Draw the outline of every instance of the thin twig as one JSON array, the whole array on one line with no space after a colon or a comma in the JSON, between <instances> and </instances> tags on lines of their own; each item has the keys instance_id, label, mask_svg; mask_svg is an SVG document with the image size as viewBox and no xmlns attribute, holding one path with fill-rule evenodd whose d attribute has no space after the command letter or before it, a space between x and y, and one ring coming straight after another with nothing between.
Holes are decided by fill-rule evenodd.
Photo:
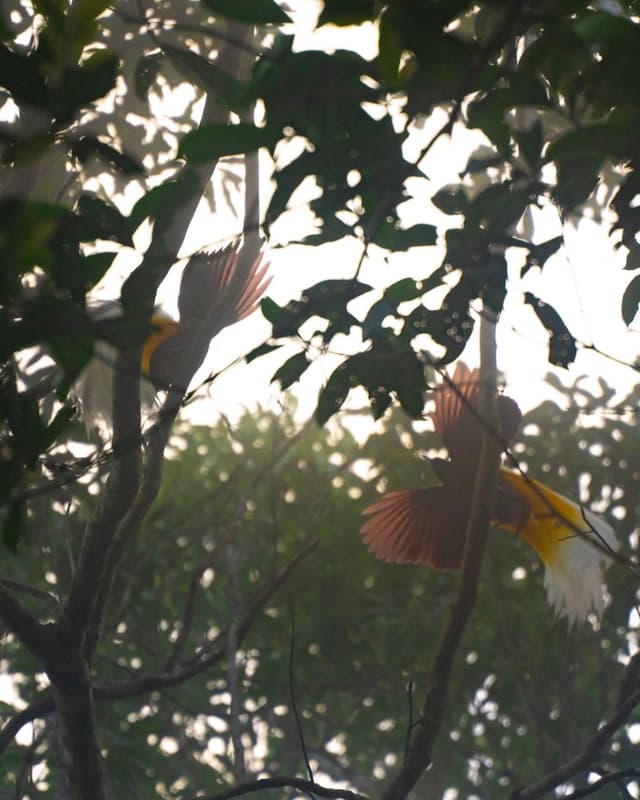
<instances>
[{"instance_id":1,"label":"thin twig","mask_svg":"<svg viewBox=\"0 0 640 800\"><path fill-rule=\"evenodd\" d=\"M298 735L300 745L311 784L315 784L315 780L308 753L305 741L303 729L296 698L294 676L295 640L295 609L293 604L290 600L289 604L290 618L290 647L288 665L288 673L289 689L292 709Z\"/></svg>"},{"instance_id":2,"label":"thin twig","mask_svg":"<svg viewBox=\"0 0 640 800\"><path fill-rule=\"evenodd\" d=\"M411 740L411 736L414 725L413 696L414 683L411 679L407 685L407 697L408 715L404 751L403 764L407 762L409 750L409 745Z\"/></svg>"},{"instance_id":3,"label":"thin twig","mask_svg":"<svg viewBox=\"0 0 640 800\"><path fill-rule=\"evenodd\" d=\"M241 719L242 707L240 668L238 661L239 640L238 633L240 618L240 602L238 589L239 567L239 554L237 541L233 538L228 541L225 551L226 591L229 616L230 620L226 636L227 686L230 697L229 710L229 728L233 754L234 776L237 781L246 778L245 750L242 739L242 723Z\"/></svg>"},{"instance_id":4,"label":"thin twig","mask_svg":"<svg viewBox=\"0 0 640 800\"><path fill-rule=\"evenodd\" d=\"M193 621L193 615L195 604L195 596L202 577L204 573L214 561L217 554L218 547L216 545L210 558L198 565L194 570L192 574L177 635L169 656L164 666L164 671L171 671L178 662L190 633Z\"/></svg>"}]
</instances>

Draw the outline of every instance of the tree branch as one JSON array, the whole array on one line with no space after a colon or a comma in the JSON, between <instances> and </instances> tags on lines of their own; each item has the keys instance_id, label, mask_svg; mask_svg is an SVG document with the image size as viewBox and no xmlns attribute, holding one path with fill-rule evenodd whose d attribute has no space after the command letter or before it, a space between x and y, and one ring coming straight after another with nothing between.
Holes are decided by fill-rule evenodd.
<instances>
[{"instance_id":1,"label":"tree branch","mask_svg":"<svg viewBox=\"0 0 640 800\"><path fill-rule=\"evenodd\" d=\"M113 388L114 458L111 471L94 516L88 526L84 536L76 569L67 599L57 621L58 626L69 636L75 645L82 647L98 596L104 584L108 555L118 526L133 503L139 486L141 461L140 448L140 432L139 373L131 369L131 365L121 353L116 360L113 378Z\"/></svg>"},{"instance_id":2,"label":"tree branch","mask_svg":"<svg viewBox=\"0 0 640 800\"><path fill-rule=\"evenodd\" d=\"M217 163L218 162L188 163L181 171L178 178L185 186L187 193L179 205L161 211L155 222L153 239L141 263L124 284L121 295L124 306L131 305L151 313L157 288L177 258L189 225ZM169 391L158 422L151 432L142 481L139 492L124 506L126 513L119 519L114 532L112 544L101 560L104 569L94 603L83 621L90 630L86 649L87 657L91 658L96 647L103 616L115 575L131 535L139 525L157 496L160 487L165 446L174 420L182 404L184 392ZM218 58L230 75L237 77L248 68L252 51L227 44ZM206 97L200 127L228 121L228 112L210 92ZM116 383L114 375L114 440L117 417L117 404L122 403L123 420L127 399L135 394L121 382ZM253 30L250 26L229 22L229 29L237 40L249 44L253 38ZM179 384L189 383L196 369L189 371L189 352L185 357L185 374ZM136 370L135 378L139 383L139 375ZM136 386L135 398L140 394Z\"/></svg>"},{"instance_id":3,"label":"tree branch","mask_svg":"<svg viewBox=\"0 0 640 800\"><path fill-rule=\"evenodd\" d=\"M225 546L231 537L235 532L228 534L220 544L216 543L208 558L200 563L194 570L191 577L176 638L170 653L164 666L164 672L171 671L178 664L192 627L196 593L201 579L206 570L214 563L219 553L220 546Z\"/></svg>"},{"instance_id":4,"label":"tree branch","mask_svg":"<svg viewBox=\"0 0 640 800\"><path fill-rule=\"evenodd\" d=\"M0 756L12 742L20 730L26 725L38 719L45 717L50 714L55 710L55 703L52 695L48 692L44 695L39 697L28 706L17 713L6 722L0 731Z\"/></svg>"},{"instance_id":5,"label":"tree branch","mask_svg":"<svg viewBox=\"0 0 640 800\"><path fill-rule=\"evenodd\" d=\"M401 800L407 796L431 761L432 750L443 721L450 677L457 651L476 602L481 567L496 487L500 458L500 449L484 429L482 436L482 445L471 508L466 531L466 539L457 591L433 661L421 716L416 722L410 737L403 766L382 794L382 800ZM481 377L477 410L490 428L497 429L496 390L495 318L488 320L485 314L481 323Z\"/></svg>"},{"instance_id":6,"label":"tree branch","mask_svg":"<svg viewBox=\"0 0 640 800\"><path fill-rule=\"evenodd\" d=\"M336 789L322 786L314 782L296 777L282 776L276 776L269 778L264 778L239 784L227 790L208 796L198 795L198 800L228 800L235 797L240 797L247 794L275 788L293 788L312 795L339 800L368 800L365 796L346 789Z\"/></svg>"},{"instance_id":7,"label":"tree branch","mask_svg":"<svg viewBox=\"0 0 640 800\"><path fill-rule=\"evenodd\" d=\"M0 577L0 584L6 588L16 592L20 592L41 600L45 600L58 606L59 604L59 598L53 593L19 580L13 579L6 577Z\"/></svg>"},{"instance_id":8,"label":"tree branch","mask_svg":"<svg viewBox=\"0 0 640 800\"><path fill-rule=\"evenodd\" d=\"M96 512L86 531L67 600L55 624L57 635L53 656L45 661L52 683L58 717L65 770L70 796L78 800L104 798L104 786L100 753L94 724L92 689L88 666L97 645L103 613L120 559L132 531L139 523L155 498L162 466L162 453L150 471L154 480L146 483L141 498L138 491L141 484L141 451L138 353L122 352L117 355L113 378L113 447L116 458ZM152 241L140 265L122 285L122 306L150 319L158 286L176 259L190 223L217 161L185 165L175 179L184 189L183 201L163 210L156 216ZM227 121L228 113L209 92L200 125ZM247 59L247 55L227 47L218 57L231 63L231 74L237 72ZM243 37L252 36L252 28L239 25ZM159 438L165 443L172 418Z\"/></svg>"},{"instance_id":9,"label":"tree branch","mask_svg":"<svg viewBox=\"0 0 640 800\"><path fill-rule=\"evenodd\" d=\"M73 641L66 642L60 635L56 641L53 655L49 657L46 666L51 682L59 734L60 752L66 786L70 800L107 800L101 753L97 738L94 711L91 677L88 666L80 650Z\"/></svg>"},{"instance_id":10,"label":"tree branch","mask_svg":"<svg viewBox=\"0 0 640 800\"><path fill-rule=\"evenodd\" d=\"M581 752L542 778L512 793L511 800L536 800L568 780L581 770L589 767L600 754L616 732L627 720L640 701L640 689L636 689L617 708L614 714L603 724L589 741Z\"/></svg>"},{"instance_id":11,"label":"tree branch","mask_svg":"<svg viewBox=\"0 0 640 800\"><path fill-rule=\"evenodd\" d=\"M21 643L34 655L44 661L48 655L51 639L51 626L41 624L20 602L6 587L4 582L0 582L0 618Z\"/></svg>"},{"instance_id":12,"label":"tree branch","mask_svg":"<svg viewBox=\"0 0 640 800\"><path fill-rule=\"evenodd\" d=\"M630 768L607 774L602 776L597 780L578 790L564 796L563 800L577 800L588 796L597 792L606 785L613 783L617 784L637 778L640 778L640 768Z\"/></svg>"},{"instance_id":13,"label":"tree branch","mask_svg":"<svg viewBox=\"0 0 640 800\"><path fill-rule=\"evenodd\" d=\"M227 653L226 643L227 629L217 638L212 649L198 655L190 662L180 668L142 675L126 682L96 681L93 687L93 699L98 702L111 702L115 700L127 699L179 685L194 677L224 659ZM286 564L258 594L247 608L237 627L238 644L240 644L250 629L253 622L264 606L302 560L314 551L318 544L318 540L314 539ZM55 702L51 692L40 697L7 721L0 731L0 754L6 749L24 725L46 716L55 710Z\"/></svg>"}]
</instances>

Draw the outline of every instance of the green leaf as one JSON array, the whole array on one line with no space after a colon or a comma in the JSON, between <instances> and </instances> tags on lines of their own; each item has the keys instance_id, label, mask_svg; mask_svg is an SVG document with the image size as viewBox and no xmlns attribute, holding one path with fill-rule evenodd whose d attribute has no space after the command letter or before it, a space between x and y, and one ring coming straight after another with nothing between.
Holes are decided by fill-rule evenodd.
<instances>
[{"instance_id":1,"label":"green leaf","mask_svg":"<svg viewBox=\"0 0 640 800\"><path fill-rule=\"evenodd\" d=\"M637 313L640 302L640 275L636 275L629 283L624 292L621 305L621 311L624 322L628 326L632 323Z\"/></svg>"},{"instance_id":2,"label":"green leaf","mask_svg":"<svg viewBox=\"0 0 640 800\"><path fill-rule=\"evenodd\" d=\"M89 136L85 136L74 142L71 151L74 156L83 164L87 163L94 156L102 159L114 167L120 172L125 175L145 174L145 169L141 162L94 137Z\"/></svg>"},{"instance_id":3,"label":"green leaf","mask_svg":"<svg viewBox=\"0 0 640 800\"><path fill-rule=\"evenodd\" d=\"M634 240L624 244L628 250L627 259L626 257L624 269L634 271L640 268L640 245Z\"/></svg>"},{"instance_id":4,"label":"green leaf","mask_svg":"<svg viewBox=\"0 0 640 800\"><path fill-rule=\"evenodd\" d=\"M318 316L326 319L330 322L325 338L339 332L346 332L357 320L345 309L349 301L371 290L371 286L362 282L350 279L336 279L323 281L303 291L302 299L292 301L282 308L268 298L262 301L262 313L273 324L273 337L278 338L296 335L301 325L313 316Z\"/></svg>"},{"instance_id":5,"label":"green leaf","mask_svg":"<svg viewBox=\"0 0 640 800\"><path fill-rule=\"evenodd\" d=\"M397 81L402 53L405 49L401 29L396 24L396 17L393 13L393 6L387 6L383 11L378 21L379 34L378 55L377 60L380 66L382 75L386 81L392 84Z\"/></svg>"},{"instance_id":6,"label":"green leaf","mask_svg":"<svg viewBox=\"0 0 640 800\"><path fill-rule=\"evenodd\" d=\"M256 359L276 350L281 348L284 345L280 344L275 344L263 343L249 352L245 357L245 361L249 363Z\"/></svg>"},{"instance_id":7,"label":"green leaf","mask_svg":"<svg viewBox=\"0 0 640 800\"><path fill-rule=\"evenodd\" d=\"M502 5L498 4L488 4L485 6L480 6L473 19L475 33L478 40L485 47L493 40L497 32L503 27L510 12L510 7L506 4Z\"/></svg>"},{"instance_id":8,"label":"green leaf","mask_svg":"<svg viewBox=\"0 0 640 800\"><path fill-rule=\"evenodd\" d=\"M189 79L193 81L205 91L212 93L230 107L235 107L244 90L243 85L233 78L216 64L194 52L168 44L163 44L163 51L177 68Z\"/></svg>"},{"instance_id":9,"label":"green leaf","mask_svg":"<svg viewBox=\"0 0 640 800\"><path fill-rule=\"evenodd\" d=\"M202 0L203 4L215 14L250 24L260 25L267 24L278 24L291 22L290 18L274 0L218 0Z\"/></svg>"},{"instance_id":10,"label":"green leaf","mask_svg":"<svg viewBox=\"0 0 640 800\"><path fill-rule=\"evenodd\" d=\"M531 195L531 189L528 182L508 180L504 182L492 184L479 193L470 203L465 215L467 223L501 234L507 234L509 229L519 220L529 204Z\"/></svg>"},{"instance_id":11,"label":"green leaf","mask_svg":"<svg viewBox=\"0 0 640 800\"><path fill-rule=\"evenodd\" d=\"M462 185L450 185L444 187L437 192L431 199L432 204L445 214L450 215L464 214L470 204Z\"/></svg>"},{"instance_id":12,"label":"green leaf","mask_svg":"<svg viewBox=\"0 0 640 800\"><path fill-rule=\"evenodd\" d=\"M404 278L392 284L384 291L383 298L390 304L397 308L400 303L416 299L424 294L424 285L422 281L417 281L410 278Z\"/></svg>"},{"instance_id":13,"label":"green leaf","mask_svg":"<svg viewBox=\"0 0 640 800\"><path fill-rule=\"evenodd\" d=\"M395 393L403 408L412 416L420 416L424 403L423 394L425 387L424 374L422 365L413 350L403 345L401 339L390 335L374 341L372 349L349 358L333 372L319 396L315 416L319 424L324 424L344 403L350 390L358 386L363 386L369 397L372 416L376 419L380 418L390 406L392 399L391 394Z\"/></svg>"},{"instance_id":14,"label":"green leaf","mask_svg":"<svg viewBox=\"0 0 640 800\"><path fill-rule=\"evenodd\" d=\"M155 219L170 212L173 208L183 203L187 197L199 190L198 182L188 173L183 173L177 178L172 178L153 188L139 199L134 206L130 214L131 225L133 231L148 217Z\"/></svg>"},{"instance_id":15,"label":"green leaf","mask_svg":"<svg viewBox=\"0 0 640 800\"><path fill-rule=\"evenodd\" d=\"M433 309L428 309L422 305L413 310L405 319L403 334L411 339L421 335L426 334L445 349L445 354L438 360L443 364L451 363L462 353L473 330L474 323L468 312L468 302L451 298L451 291L447 297L450 301L447 308Z\"/></svg>"},{"instance_id":16,"label":"green leaf","mask_svg":"<svg viewBox=\"0 0 640 800\"><path fill-rule=\"evenodd\" d=\"M261 304L261 310L264 317L275 326L278 324L283 317L284 313L284 309L281 307L270 298L267 297L262 299Z\"/></svg>"},{"instance_id":17,"label":"green leaf","mask_svg":"<svg viewBox=\"0 0 640 800\"><path fill-rule=\"evenodd\" d=\"M82 256L79 266L81 271L81 280L83 293L87 292L92 288L100 281L112 264L116 254L112 252L100 252Z\"/></svg>"},{"instance_id":18,"label":"green leaf","mask_svg":"<svg viewBox=\"0 0 640 800\"><path fill-rule=\"evenodd\" d=\"M372 285L353 279L329 279L320 282L304 290L302 297L303 304L311 306L311 313L326 316L332 312L337 304L345 305L351 300L373 289Z\"/></svg>"},{"instance_id":19,"label":"green leaf","mask_svg":"<svg viewBox=\"0 0 640 800\"><path fill-rule=\"evenodd\" d=\"M599 157L581 156L564 158L557 165L557 184L553 192L554 199L562 208L565 213L569 213L588 199L592 194L598 185L602 161Z\"/></svg>"},{"instance_id":20,"label":"green leaf","mask_svg":"<svg viewBox=\"0 0 640 800\"><path fill-rule=\"evenodd\" d=\"M67 122L82 108L103 97L114 88L119 71L120 61L116 55L106 50L99 50L92 55L79 67L68 68L63 74L59 85L52 94L51 105L57 119L61 122Z\"/></svg>"},{"instance_id":21,"label":"green leaf","mask_svg":"<svg viewBox=\"0 0 640 800\"><path fill-rule=\"evenodd\" d=\"M0 85L8 90L18 100L24 101L38 107L44 107L47 102L48 94L46 84L35 64L35 59L22 55L11 50L3 44L0 44Z\"/></svg>"},{"instance_id":22,"label":"green leaf","mask_svg":"<svg viewBox=\"0 0 640 800\"><path fill-rule=\"evenodd\" d=\"M413 247L430 246L435 245L437 241L437 230L435 226L428 224L417 224L408 229L398 227L398 224L391 220L383 223L375 232L372 238L374 243L393 252L403 252Z\"/></svg>"},{"instance_id":23,"label":"green leaf","mask_svg":"<svg viewBox=\"0 0 640 800\"><path fill-rule=\"evenodd\" d=\"M320 232L306 236L300 241L306 245L313 246L339 240L353 235L353 227L344 223L338 218L334 216L324 219L322 227Z\"/></svg>"},{"instance_id":24,"label":"green leaf","mask_svg":"<svg viewBox=\"0 0 640 800\"><path fill-rule=\"evenodd\" d=\"M78 200L77 209L79 217L78 221L80 238L85 241L100 239L120 242L133 247L130 223L129 219L120 213L116 207L107 203L92 193L83 193Z\"/></svg>"},{"instance_id":25,"label":"green leaf","mask_svg":"<svg viewBox=\"0 0 640 800\"><path fill-rule=\"evenodd\" d=\"M500 153L508 155L510 151L511 132L505 118L506 111L509 105L507 96L499 92L495 91L486 96L471 103L468 110L467 119L469 128L479 128Z\"/></svg>"},{"instance_id":26,"label":"green leaf","mask_svg":"<svg viewBox=\"0 0 640 800\"><path fill-rule=\"evenodd\" d=\"M70 422L77 415L77 408L73 405L65 405L58 410L50 424L47 427L45 435L42 442L42 452L44 452L52 446L61 435L68 427Z\"/></svg>"},{"instance_id":27,"label":"green leaf","mask_svg":"<svg viewBox=\"0 0 640 800\"><path fill-rule=\"evenodd\" d=\"M68 14L75 29L86 30L86 23L93 21L104 12L109 5L109 0L78 0L70 8Z\"/></svg>"},{"instance_id":28,"label":"green leaf","mask_svg":"<svg viewBox=\"0 0 640 800\"><path fill-rule=\"evenodd\" d=\"M292 194L307 176L316 174L317 164L317 153L303 152L299 157L283 167L275 171L274 178L276 186L265 214L265 223L267 227L283 213Z\"/></svg>"},{"instance_id":29,"label":"green leaf","mask_svg":"<svg viewBox=\"0 0 640 800\"><path fill-rule=\"evenodd\" d=\"M60 225L61 219L70 216L70 212L58 206L40 202L22 202L14 200L8 200L0 203L0 257L4 266L0 273L0 287L4 287L4 291L9 290L8 284L12 271L15 277L37 265L45 269L50 265L52 257L51 248L52 241Z\"/></svg>"},{"instance_id":30,"label":"green leaf","mask_svg":"<svg viewBox=\"0 0 640 800\"><path fill-rule=\"evenodd\" d=\"M293 383L297 381L310 365L311 363L308 358L305 351L294 355L285 362L273 375L271 382L279 382L282 390L289 388Z\"/></svg>"},{"instance_id":31,"label":"green leaf","mask_svg":"<svg viewBox=\"0 0 640 800\"><path fill-rule=\"evenodd\" d=\"M609 155L613 155L625 141L627 137L618 124L609 124L605 123L574 129L555 139L550 145L546 153L545 161L561 161L568 158L587 157L602 161Z\"/></svg>"},{"instance_id":32,"label":"green leaf","mask_svg":"<svg viewBox=\"0 0 640 800\"><path fill-rule=\"evenodd\" d=\"M518 148L521 156L532 171L532 176L537 174L542 160L542 150L544 143L544 136L540 120L537 117L529 127L520 129L514 133Z\"/></svg>"},{"instance_id":33,"label":"green leaf","mask_svg":"<svg viewBox=\"0 0 640 800\"><path fill-rule=\"evenodd\" d=\"M564 242L564 237L561 235L550 239L537 245L532 245L526 259L526 263L521 272L521 276L525 275L527 271L533 267L543 267L548 259L557 252Z\"/></svg>"},{"instance_id":34,"label":"green leaf","mask_svg":"<svg viewBox=\"0 0 640 800\"><path fill-rule=\"evenodd\" d=\"M134 86L137 97L144 102L147 100L149 91L159 75L164 57L163 52L158 51L143 55L137 62L134 74Z\"/></svg>"},{"instance_id":35,"label":"green leaf","mask_svg":"<svg viewBox=\"0 0 640 800\"><path fill-rule=\"evenodd\" d=\"M569 331L558 313L553 307L536 297L528 291L525 295L525 303L532 306L539 319L546 329L550 337L549 346L549 362L554 365L566 368L575 360L577 349L575 339Z\"/></svg>"},{"instance_id":36,"label":"green leaf","mask_svg":"<svg viewBox=\"0 0 640 800\"><path fill-rule=\"evenodd\" d=\"M326 24L333 24L339 26L359 25L364 22L374 19L376 15L375 4L374 0L325 0L323 9L320 15L318 22L319 27Z\"/></svg>"},{"instance_id":37,"label":"green leaf","mask_svg":"<svg viewBox=\"0 0 640 800\"><path fill-rule=\"evenodd\" d=\"M321 390L319 395L315 413L315 418L318 425L323 425L341 408L345 401L352 385L352 377L349 368L350 359L336 368L329 378L326 384Z\"/></svg>"},{"instance_id":38,"label":"green leaf","mask_svg":"<svg viewBox=\"0 0 640 800\"><path fill-rule=\"evenodd\" d=\"M272 126L267 126L260 128L248 123L240 123L236 125L212 125L204 126L188 133L180 142L177 156L192 161L215 161L222 157L252 152L262 147L272 149L281 137L281 130Z\"/></svg>"},{"instance_id":39,"label":"green leaf","mask_svg":"<svg viewBox=\"0 0 640 800\"><path fill-rule=\"evenodd\" d=\"M92 337L86 335L66 336L52 336L47 337L47 343L51 351L52 356L63 370L65 382L72 383L87 365L94 353L94 342Z\"/></svg>"},{"instance_id":40,"label":"green leaf","mask_svg":"<svg viewBox=\"0 0 640 800\"><path fill-rule=\"evenodd\" d=\"M8 550L14 553L17 552L19 542L28 534L28 520L26 503L20 501L16 501L11 503L2 520L2 535L3 541Z\"/></svg>"}]
</instances>

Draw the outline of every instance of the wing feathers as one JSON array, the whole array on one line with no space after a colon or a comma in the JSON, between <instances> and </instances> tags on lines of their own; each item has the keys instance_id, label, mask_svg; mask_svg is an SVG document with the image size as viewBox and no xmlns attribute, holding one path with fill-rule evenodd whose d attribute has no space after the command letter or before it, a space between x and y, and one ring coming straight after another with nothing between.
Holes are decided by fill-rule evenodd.
<instances>
[{"instance_id":1,"label":"wing feathers","mask_svg":"<svg viewBox=\"0 0 640 800\"><path fill-rule=\"evenodd\" d=\"M374 555L383 560L401 563L424 564L440 570L448 570L458 568L461 559L465 531L455 505L451 503L450 491L443 487L434 487L429 489L418 489L392 492L384 496L381 500L364 510L364 514L370 517L361 528L363 541Z\"/></svg>"},{"instance_id":2,"label":"wing feathers","mask_svg":"<svg viewBox=\"0 0 640 800\"><path fill-rule=\"evenodd\" d=\"M188 382L205 358L211 340L225 328L245 318L255 310L271 279L268 273L269 264L264 262L263 254L259 255L247 270L239 268L239 242L214 252L202 252L191 257L182 275L178 300L180 323L175 335L159 342L147 358L148 372L157 388L166 389L182 380Z\"/></svg>"}]
</instances>

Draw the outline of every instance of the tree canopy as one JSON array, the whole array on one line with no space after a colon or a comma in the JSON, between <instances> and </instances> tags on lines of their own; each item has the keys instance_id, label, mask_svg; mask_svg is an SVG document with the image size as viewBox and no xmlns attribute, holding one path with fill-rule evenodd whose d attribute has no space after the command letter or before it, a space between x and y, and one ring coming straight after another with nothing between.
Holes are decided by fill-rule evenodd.
<instances>
[{"instance_id":1,"label":"tree canopy","mask_svg":"<svg viewBox=\"0 0 640 800\"><path fill-rule=\"evenodd\" d=\"M498 316L519 278L546 265L565 248L563 229L587 216L605 225L631 276L619 304L623 322L632 325L640 302L638 184L640 10L636 1L511 2L324 0L315 28L353 31L353 47L300 48L296 27L310 5L269 0L134 3L97 0L16 0L0 12L0 518L6 565L0 583L0 618L7 629L5 669L20 696L0 733L5 795L98 798L120 795L174 797L289 788L321 796L405 798L413 786L398 785L420 714L425 673L438 650L438 630L454 598L455 576L376 563L357 540L361 509L380 489L433 481L429 467L408 451L437 449L431 433L415 433L437 373L463 355L480 315ZM622 548L604 620L569 633L545 611L538 568L509 536L491 531L477 609L448 682L440 736L419 785L432 795L539 797L564 785L577 797L638 778L628 720L640 700L635 652L636 392L625 399L614 418L593 424L589 414L611 405L614 390L601 381L599 389L555 386L565 404L546 403L529 414L513 456L556 488L605 513L618 530ZM157 290L172 268L211 257L183 250L189 224L203 205L211 214L229 210L238 223L218 238L241 238L237 273L247 276L262 243L317 246L350 238L361 253L341 278L319 278L289 302L261 301L271 335L245 356L250 365L266 354L282 355L273 379L286 391L326 354L343 354L318 394L314 428L266 412L204 428L176 422L198 364L185 358L177 378L161 386L152 413L140 416L140 349L159 324L152 319ZM77 401L78 383L101 357L113 370L113 429L86 433ZM526 292L522 313L534 313L549 338L549 363L569 368L580 345L552 298ZM478 141L456 183L440 186L429 177L429 156L460 129ZM363 280L362 265L375 248L388 253L411 252L424 270L418 279L390 275L381 293ZM335 416L358 387L386 426L361 444ZM124 263L129 271L114 289L116 314L95 314L93 292ZM365 58L357 43L366 30L377 37L376 55ZM307 229L286 224L301 203L313 222ZM552 235L538 221L549 210L558 218ZM31 722L32 743L11 742ZM436 268L424 252L442 254Z\"/></svg>"}]
</instances>

